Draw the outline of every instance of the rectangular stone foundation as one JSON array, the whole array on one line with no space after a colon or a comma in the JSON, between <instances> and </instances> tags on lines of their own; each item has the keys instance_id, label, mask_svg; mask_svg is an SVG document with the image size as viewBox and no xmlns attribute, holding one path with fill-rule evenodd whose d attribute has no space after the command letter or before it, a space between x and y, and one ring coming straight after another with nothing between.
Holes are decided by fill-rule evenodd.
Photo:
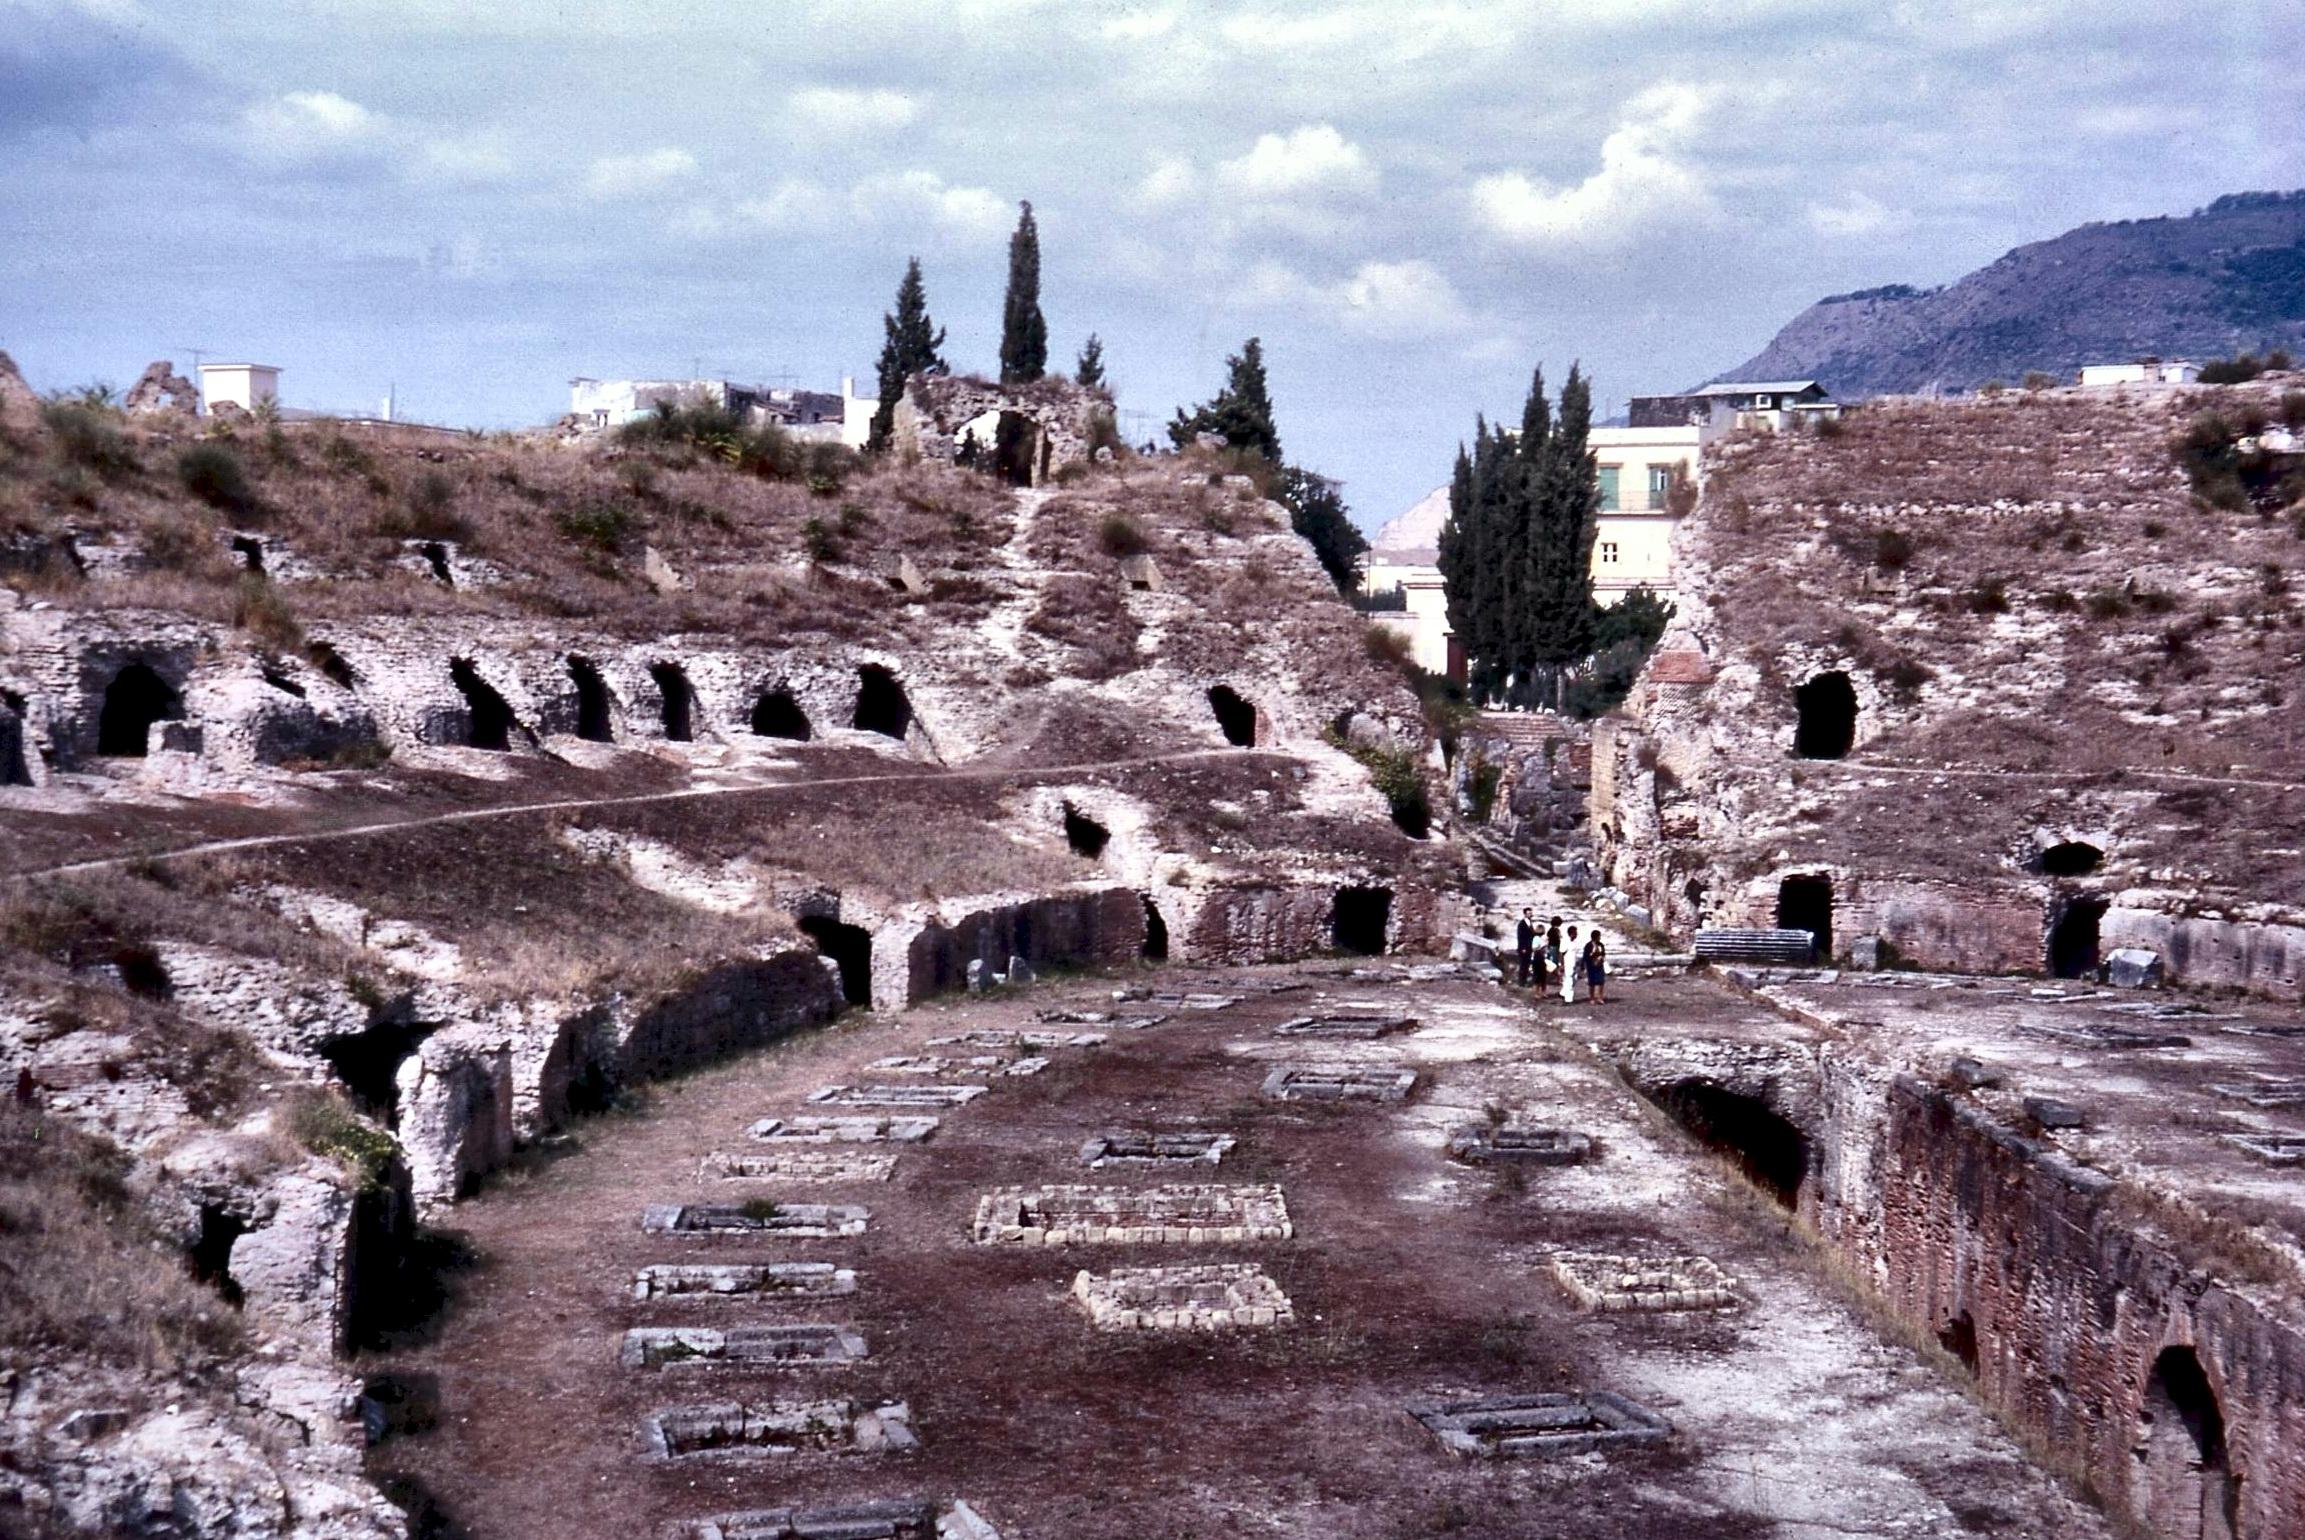
<instances>
[{"instance_id":1,"label":"rectangular stone foundation","mask_svg":"<svg viewBox=\"0 0 2305 1540\"><path fill-rule=\"evenodd\" d=\"M1113 991L1115 1003L1138 1003L1173 1010L1211 1011L1225 1009L1238 1005L1242 997L1237 994L1194 992L1160 991L1145 987L1132 987Z\"/></svg>"},{"instance_id":2,"label":"rectangular stone foundation","mask_svg":"<svg viewBox=\"0 0 2305 1540\"><path fill-rule=\"evenodd\" d=\"M1082 1144L1079 1157L1087 1166L1100 1167L1109 1164L1142 1165L1165 1165L1187 1163L1218 1164L1236 1142L1232 1136L1219 1134L1121 1132L1102 1135Z\"/></svg>"},{"instance_id":3,"label":"rectangular stone foundation","mask_svg":"<svg viewBox=\"0 0 2305 1540\"><path fill-rule=\"evenodd\" d=\"M898 1501L809 1510L775 1509L726 1514L684 1524L671 1531L672 1540L939 1540L935 1509L930 1503Z\"/></svg>"},{"instance_id":4,"label":"rectangular stone foundation","mask_svg":"<svg viewBox=\"0 0 2305 1540\"><path fill-rule=\"evenodd\" d=\"M2209 1089L2220 1098L2240 1101L2258 1108L2274 1108L2305 1105L2305 1079L2261 1076L2254 1081L2237 1084L2224 1083L2212 1084Z\"/></svg>"},{"instance_id":5,"label":"rectangular stone foundation","mask_svg":"<svg viewBox=\"0 0 2305 1540\"><path fill-rule=\"evenodd\" d=\"M940 1124L938 1118L927 1116L899 1117L883 1116L801 1116L790 1118L764 1118L747 1127L749 1137L766 1142L801 1144L862 1143L882 1142L915 1143L927 1140Z\"/></svg>"},{"instance_id":6,"label":"rectangular stone foundation","mask_svg":"<svg viewBox=\"0 0 2305 1540\"><path fill-rule=\"evenodd\" d=\"M802 1367L840 1365L861 1361L870 1355L863 1337L838 1326L812 1325L750 1326L725 1329L700 1327L655 1327L628 1329L623 1338L619 1361L627 1368L652 1369L693 1366Z\"/></svg>"},{"instance_id":7,"label":"rectangular stone foundation","mask_svg":"<svg viewBox=\"0 0 2305 1540\"><path fill-rule=\"evenodd\" d=\"M893 1056L871 1062L865 1069L877 1074L922 1075L968 1074L978 1076L1026 1076L1046 1068L1050 1060L1044 1056L1006 1057L986 1054L954 1058L930 1055Z\"/></svg>"},{"instance_id":8,"label":"rectangular stone foundation","mask_svg":"<svg viewBox=\"0 0 2305 1540\"><path fill-rule=\"evenodd\" d=\"M1555 1276L1580 1307L1597 1312L1657 1312L1734 1307L1742 1303L1732 1279L1712 1260L1703 1256L1625 1255L1560 1251L1550 1259Z\"/></svg>"},{"instance_id":9,"label":"rectangular stone foundation","mask_svg":"<svg viewBox=\"0 0 2305 1540\"><path fill-rule=\"evenodd\" d=\"M1470 1457L1503 1458L1557 1458L1616 1448L1660 1443L1671 1435L1671 1425L1662 1417L1615 1393L1597 1391L1492 1397L1412 1406L1409 1413L1451 1452Z\"/></svg>"},{"instance_id":10,"label":"rectangular stone foundation","mask_svg":"<svg viewBox=\"0 0 2305 1540\"><path fill-rule=\"evenodd\" d=\"M1287 1037L1370 1040L1415 1030L1420 1024L1416 1018L1407 1016L1349 1013L1301 1017L1282 1022L1274 1027L1274 1034Z\"/></svg>"},{"instance_id":11,"label":"rectangular stone foundation","mask_svg":"<svg viewBox=\"0 0 2305 1540\"><path fill-rule=\"evenodd\" d=\"M923 1109L960 1107L984 1094L989 1088L981 1084L951 1085L837 1085L824 1087L810 1093L806 1100L813 1104L839 1106L873 1106Z\"/></svg>"},{"instance_id":12,"label":"rectangular stone foundation","mask_svg":"<svg viewBox=\"0 0 2305 1540\"><path fill-rule=\"evenodd\" d=\"M1139 1031L1160 1025L1170 1018L1164 1014L1134 1014L1093 1010L1061 1009L1048 1009L1035 1012L1035 1019L1051 1024L1096 1025L1123 1031Z\"/></svg>"},{"instance_id":13,"label":"rectangular stone foundation","mask_svg":"<svg viewBox=\"0 0 2305 1540\"><path fill-rule=\"evenodd\" d=\"M2305 1135L2277 1133L2230 1134L2223 1136L2226 1142L2265 1164L2280 1166L2295 1166L2305 1162Z\"/></svg>"},{"instance_id":14,"label":"rectangular stone foundation","mask_svg":"<svg viewBox=\"0 0 2305 1540\"><path fill-rule=\"evenodd\" d=\"M901 1402L866 1408L846 1399L791 1403L717 1403L661 1409L646 1420L644 1432L651 1452L665 1458L782 1456L814 1452L837 1453L889 1452L913 1449L918 1443L909 1426L909 1407Z\"/></svg>"},{"instance_id":15,"label":"rectangular stone foundation","mask_svg":"<svg viewBox=\"0 0 2305 1540\"><path fill-rule=\"evenodd\" d=\"M978 1030L929 1040L930 1047L957 1047L996 1051L1028 1050L1038 1052L1058 1049L1094 1047L1109 1041L1104 1033L1077 1033L1024 1030Z\"/></svg>"},{"instance_id":16,"label":"rectangular stone foundation","mask_svg":"<svg viewBox=\"0 0 2305 1540\"><path fill-rule=\"evenodd\" d=\"M1288 1239L1293 1234L1282 1191L1276 1186L1203 1184L1140 1188L1065 1185L995 1190L981 1198L972 1232L977 1242L1037 1245L1117 1243L1219 1244Z\"/></svg>"},{"instance_id":17,"label":"rectangular stone foundation","mask_svg":"<svg viewBox=\"0 0 2305 1540\"><path fill-rule=\"evenodd\" d=\"M849 1295L857 1289L854 1271L823 1262L758 1263L645 1266L635 1274L633 1297L641 1300L670 1296L741 1296L753 1302L771 1302L780 1298L811 1299Z\"/></svg>"},{"instance_id":18,"label":"rectangular stone foundation","mask_svg":"<svg viewBox=\"0 0 2305 1540\"><path fill-rule=\"evenodd\" d=\"M713 1152L705 1157L700 1168L702 1176L727 1180L773 1180L798 1183L880 1182L890 1178L898 1159L895 1153L804 1148L755 1152Z\"/></svg>"},{"instance_id":19,"label":"rectangular stone foundation","mask_svg":"<svg viewBox=\"0 0 2305 1540\"><path fill-rule=\"evenodd\" d=\"M1448 1143L1448 1155L1457 1160L1475 1164L1567 1165L1585 1162L1592 1153L1592 1141L1587 1135L1569 1130L1508 1125L1502 1126L1466 1125L1453 1132Z\"/></svg>"},{"instance_id":20,"label":"rectangular stone foundation","mask_svg":"<svg viewBox=\"0 0 2305 1540\"><path fill-rule=\"evenodd\" d=\"M1291 1324L1294 1308L1276 1283L1253 1264L1210 1264L1195 1266L1124 1268L1096 1274L1084 1270L1075 1276L1072 1293L1099 1330L1226 1330Z\"/></svg>"},{"instance_id":21,"label":"rectangular stone foundation","mask_svg":"<svg viewBox=\"0 0 2305 1540\"><path fill-rule=\"evenodd\" d=\"M689 1235L744 1234L791 1238L815 1238L849 1236L865 1232L870 1211L856 1205L764 1204L664 1204L647 1206L641 1219L644 1233Z\"/></svg>"},{"instance_id":22,"label":"rectangular stone foundation","mask_svg":"<svg viewBox=\"0 0 2305 1540\"><path fill-rule=\"evenodd\" d=\"M1273 1069L1261 1086L1263 1096L1286 1101L1363 1101L1396 1102L1406 1100L1418 1078L1414 1070L1400 1064L1290 1064Z\"/></svg>"}]
</instances>

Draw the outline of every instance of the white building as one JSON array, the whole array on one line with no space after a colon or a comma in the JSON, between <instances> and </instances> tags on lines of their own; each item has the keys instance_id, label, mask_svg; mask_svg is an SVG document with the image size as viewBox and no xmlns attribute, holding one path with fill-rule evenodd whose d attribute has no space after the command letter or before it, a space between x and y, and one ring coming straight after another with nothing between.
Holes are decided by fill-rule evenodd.
<instances>
[{"instance_id":1,"label":"white building","mask_svg":"<svg viewBox=\"0 0 2305 1540\"><path fill-rule=\"evenodd\" d=\"M1646 587L1670 600L1672 584L1671 535L1694 496L1674 494L1675 485L1685 480L1692 494L1699 478L1703 447L1728 426L1727 415L1672 426L1592 429L1588 441L1598 463L1601 499L1592 564L1595 598L1601 604L1614 604L1635 588ZM1442 486L1383 527L1373 539L1366 559L1363 590L1371 596L1400 592L1404 606L1400 612L1376 612L1370 619L1401 631L1409 639L1413 660L1427 672L1459 674L1463 661L1455 655L1447 618L1445 585L1437 565L1438 539L1449 514L1448 489Z\"/></svg>"},{"instance_id":2,"label":"white building","mask_svg":"<svg viewBox=\"0 0 2305 1540\"><path fill-rule=\"evenodd\" d=\"M205 412L213 414L219 405L230 404L252 413L263 403L277 401L277 385L281 371L278 367L252 363L215 363L198 365Z\"/></svg>"},{"instance_id":3,"label":"white building","mask_svg":"<svg viewBox=\"0 0 2305 1540\"><path fill-rule=\"evenodd\" d=\"M602 432L650 415L661 405L710 407L735 411L754 424L774 422L797 437L846 442L846 381L843 398L827 393L780 387L748 386L717 379L663 380L605 380L580 376L570 381L570 414L581 429Z\"/></svg>"},{"instance_id":4,"label":"white building","mask_svg":"<svg viewBox=\"0 0 2305 1540\"><path fill-rule=\"evenodd\" d=\"M2079 369L2078 384L2086 388L2142 384L2182 385L2196 383L2200 366L2190 361L2149 359L2126 363L2089 365Z\"/></svg>"}]
</instances>

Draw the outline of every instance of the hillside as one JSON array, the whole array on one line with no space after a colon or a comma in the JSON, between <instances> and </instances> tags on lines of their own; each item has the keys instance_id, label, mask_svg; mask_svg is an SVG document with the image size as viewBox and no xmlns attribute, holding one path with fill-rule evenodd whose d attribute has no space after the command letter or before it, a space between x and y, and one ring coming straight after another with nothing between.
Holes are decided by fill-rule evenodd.
<instances>
[{"instance_id":1,"label":"hillside","mask_svg":"<svg viewBox=\"0 0 2305 1540\"><path fill-rule=\"evenodd\" d=\"M2305 351L2305 191L2227 195L2189 216L2091 224L2021 248L1946 287L1926 290L1896 284L1823 299L1790 321L1760 353L1715 379L1817 379L1843 399L1974 386L1998 379L2014 386L2028 371L2047 371L2069 384L2079 366L2151 356L2197 360L2274 347Z\"/></svg>"}]
</instances>

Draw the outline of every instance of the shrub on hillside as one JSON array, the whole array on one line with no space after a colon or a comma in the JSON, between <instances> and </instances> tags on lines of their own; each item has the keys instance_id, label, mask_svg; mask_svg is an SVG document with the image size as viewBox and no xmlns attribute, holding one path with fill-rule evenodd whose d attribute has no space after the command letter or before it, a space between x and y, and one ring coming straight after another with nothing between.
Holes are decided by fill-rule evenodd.
<instances>
[{"instance_id":1,"label":"shrub on hillside","mask_svg":"<svg viewBox=\"0 0 2305 1540\"><path fill-rule=\"evenodd\" d=\"M42 406L42 421L52 436L59 454L69 463L109 479L126 475L139 467L134 447L123 430L116 412L84 402L49 402Z\"/></svg>"},{"instance_id":2,"label":"shrub on hillside","mask_svg":"<svg viewBox=\"0 0 2305 1540\"><path fill-rule=\"evenodd\" d=\"M185 490L205 503L235 517L248 517L259 505L238 454L221 443L199 443L186 448L176 462L179 479Z\"/></svg>"},{"instance_id":3,"label":"shrub on hillside","mask_svg":"<svg viewBox=\"0 0 2305 1540\"><path fill-rule=\"evenodd\" d=\"M582 497L555 512L555 524L562 534L576 543L609 554L622 553L639 535L643 527L642 519L629 505L608 497Z\"/></svg>"},{"instance_id":4,"label":"shrub on hillside","mask_svg":"<svg viewBox=\"0 0 2305 1540\"><path fill-rule=\"evenodd\" d=\"M1117 559L1141 554L1149 549L1149 540L1141 526L1126 514L1114 513L1103 519L1098 528L1097 538L1099 549L1106 555Z\"/></svg>"}]
</instances>

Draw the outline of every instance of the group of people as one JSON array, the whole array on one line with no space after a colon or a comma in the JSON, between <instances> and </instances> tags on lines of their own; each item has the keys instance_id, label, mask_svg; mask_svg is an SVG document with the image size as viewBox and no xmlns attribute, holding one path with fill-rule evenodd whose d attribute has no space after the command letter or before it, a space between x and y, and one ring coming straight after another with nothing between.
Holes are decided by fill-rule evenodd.
<instances>
[{"instance_id":1,"label":"group of people","mask_svg":"<svg viewBox=\"0 0 2305 1540\"><path fill-rule=\"evenodd\" d=\"M1581 979L1593 1004L1606 1003L1607 949L1598 926L1592 926L1580 949L1578 925L1571 923L1565 929L1559 915L1552 916L1544 930L1540 933L1532 909L1525 907L1516 931L1519 983L1542 996L1556 979L1563 1003L1575 1003L1577 985Z\"/></svg>"}]
</instances>

